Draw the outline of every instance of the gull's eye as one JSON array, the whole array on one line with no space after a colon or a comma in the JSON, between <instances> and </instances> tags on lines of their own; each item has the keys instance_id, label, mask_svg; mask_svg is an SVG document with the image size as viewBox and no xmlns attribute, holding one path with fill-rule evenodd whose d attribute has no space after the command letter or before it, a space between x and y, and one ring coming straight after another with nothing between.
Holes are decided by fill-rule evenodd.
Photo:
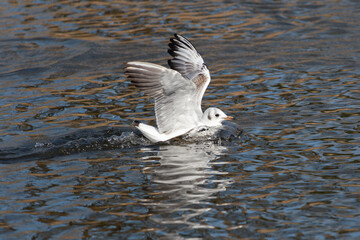
<instances>
[{"instance_id":1,"label":"gull's eye","mask_svg":"<svg viewBox=\"0 0 360 240\"><path fill-rule=\"evenodd\" d=\"M219 117L220 115L219 114L215 114L215 117Z\"/></svg>"}]
</instances>

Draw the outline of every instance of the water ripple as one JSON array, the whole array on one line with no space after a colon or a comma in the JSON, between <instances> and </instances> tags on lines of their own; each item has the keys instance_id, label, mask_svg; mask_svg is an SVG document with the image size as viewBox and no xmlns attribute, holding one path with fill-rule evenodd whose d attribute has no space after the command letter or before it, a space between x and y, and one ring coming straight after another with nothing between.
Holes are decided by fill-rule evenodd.
<instances>
[{"instance_id":1,"label":"water ripple","mask_svg":"<svg viewBox=\"0 0 360 240\"><path fill-rule=\"evenodd\" d=\"M3 1L0 5L0 140L0 203L2 238L130 238L199 239L258 238L359 239L359 103L359 2L350 0L338 1L167 1L39 1ZM236 118L236 122L245 130L241 139L212 143L193 144L181 142L154 146L135 133L129 126L134 119L154 124L153 103L126 82L123 73L124 62L135 60L149 61L164 65L169 57L166 51L169 37L175 32L183 34L193 42L205 60L212 74L212 81L204 97L203 107L217 106Z\"/></svg>"}]
</instances>

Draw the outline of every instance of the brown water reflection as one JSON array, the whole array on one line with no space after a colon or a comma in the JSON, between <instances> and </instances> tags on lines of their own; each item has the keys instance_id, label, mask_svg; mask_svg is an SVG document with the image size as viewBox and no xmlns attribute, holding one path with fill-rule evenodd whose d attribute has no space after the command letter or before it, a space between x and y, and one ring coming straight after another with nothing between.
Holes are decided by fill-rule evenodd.
<instances>
[{"instance_id":1,"label":"brown water reflection","mask_svg":"<svg viewBox=\"0 0 360 240\"><path fill-rule=\"evenodd\" d=\"M194 1L190 2L168 1L30 1L3 1L0 5L0 162L0 236L5 239L89 238L124 239L161 238L238 239L245 238L356 239L360 237L359 220L360 208L359 149L359 23L360 4L356 1ZM223 143L152 145L130 133L128 126L134 119L153 122L153 103L124 81L123 64L133 59L163 64L169 57L166 51L169 37L175 32L183 34L194 43L209 67L213 79L204 98L204 107L217 106L236 118L245 131L246 138Z\"/></svg>"}]
</instances>

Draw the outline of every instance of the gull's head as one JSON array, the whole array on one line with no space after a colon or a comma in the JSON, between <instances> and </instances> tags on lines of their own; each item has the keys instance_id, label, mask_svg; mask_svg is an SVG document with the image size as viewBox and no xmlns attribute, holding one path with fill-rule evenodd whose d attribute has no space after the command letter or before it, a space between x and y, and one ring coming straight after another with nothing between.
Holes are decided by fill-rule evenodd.
<instances>
[{"instance_id":1,"label":"gull's head","mask_svg":"<svg viewBox=\"0 0 360 240\"><path fill-rule=\"evenodd\" d=\"M220 126L222 125L222 121L227 120L231 120L234 118L230 116L227 116L224 112L217 108L208 108L204 113L201 120L202 123L207 126Z\"/></svg>"}]
</instances>

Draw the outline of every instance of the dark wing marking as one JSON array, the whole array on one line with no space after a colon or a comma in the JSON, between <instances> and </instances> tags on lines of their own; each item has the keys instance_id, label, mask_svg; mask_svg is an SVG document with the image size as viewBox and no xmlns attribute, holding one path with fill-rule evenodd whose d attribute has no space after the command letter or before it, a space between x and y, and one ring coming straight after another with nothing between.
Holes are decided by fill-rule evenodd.
<instances>
[{"instance_id":1,"label":"dark wing marking","mask_svg":"<svg viewBox=\"0 0 360 240\"><path fill-rule=\"evenodd\" d=\"M196 99L197 109L197 113L202 116L201 104L202 98L207 87L210 82L210 74L202 58L190 41L178 34L174 34L174 37L170 39L169 48L168 53L174 58L167 61L171 68L179 72L186 78L192 81L196 85L197 89Z\"/></svg>"}]
</instances>

